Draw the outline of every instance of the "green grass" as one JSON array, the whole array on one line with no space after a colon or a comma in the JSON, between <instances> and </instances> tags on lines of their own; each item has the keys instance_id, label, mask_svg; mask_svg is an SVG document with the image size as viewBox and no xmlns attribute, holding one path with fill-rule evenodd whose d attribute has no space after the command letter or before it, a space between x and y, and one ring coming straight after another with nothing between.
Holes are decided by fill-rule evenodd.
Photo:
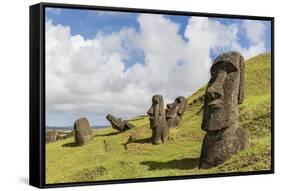
<instances>
[{"instance_id":1,"label":"green grass","mask_svg":"<svg viewBox=\"0 0 281 191\"><path fill-rule=\"evenodd\" d=\"M169 138L167 143L159 145L152 145L149 141L151 134L147 116L140 116L129 121L137 127L124 133L118 133L111 128L94 131L94 139L87 145L80 147L73 147L73 137L55 142L46 144L46 184L57 183L120 179L169 176L213 173L230 172L238 172L270 169L270 154L271 150L270 129L270 97L270 52L251 59L246 62L245 91L245 99L242 105L240 105L240 125L248 131L251 139L251 144L250 148L235 155L223 164L217 167L211 169L205 170L198 169L198 164L203 136L204 132L200 129L202 117L200 110L202 106L202 99L205 90L204 86L188 98L188 108L179 127L171 130ZM138 139L132 142L128 141L130 135L135 135Z\"/></svg>"}]
</instances>

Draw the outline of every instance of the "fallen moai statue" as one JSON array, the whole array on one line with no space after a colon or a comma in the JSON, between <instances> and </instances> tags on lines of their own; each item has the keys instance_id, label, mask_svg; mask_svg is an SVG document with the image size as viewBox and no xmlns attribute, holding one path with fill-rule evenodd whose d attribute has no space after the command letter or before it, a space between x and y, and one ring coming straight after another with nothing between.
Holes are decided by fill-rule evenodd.
<instances>
[{"instance_id":1,"label":"fallen moai statue","mask_svg":"<svg viewBox=\"0 0 281 191\"><path fill-rule=\"evenodd\" d=\"M106 117L107 121L108 119L111 124L113 129L115 129L119 131L119 132L123 132L133 128L135 127L134 125L125 120L124 121L120 118L118 119L111 114L108 114Z\"/></svg>"}]
</instances>

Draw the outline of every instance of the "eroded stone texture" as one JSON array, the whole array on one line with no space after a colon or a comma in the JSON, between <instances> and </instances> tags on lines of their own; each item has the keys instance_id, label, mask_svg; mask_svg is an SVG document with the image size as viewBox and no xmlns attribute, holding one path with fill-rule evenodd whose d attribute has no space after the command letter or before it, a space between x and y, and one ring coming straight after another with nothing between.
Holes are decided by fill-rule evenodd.
<instances>
[{"instance_id":1,"label":"eroded stone texture","mask_svg":"<svg viewBox=\"0 0 281 191\"><path fill-rule=\"evenodd\" d=\"M75 121L74 126L74 137L75 145L79 146L88 143L92 138L92 131L89 122L86 118L83 117Z\"/></svg>"},{"instance_id":2,"label":"eroded stone texture","mask_svg":"<svg viewBox=\"0 0 281 191\"><path fill-rule=\"evenodd\" d=\"M201 128L206 132L206 134L203 141L201 153L199 168L208 168L216 166L222 163L231 157L231 156L248 147L249 143L249 138L245 130L239 127L239 121L238 104L243 103L244 93L243 89L244 79L244 58L237 52L228 52L218 56L215 60L211 68L211 78L206 89L204 100L204 110L202 124Z\"/></svg>"},{"instance_id":3,"label":"eroded stone texture","mask_svg":"<svg viewBox=\"0 0 281 191\"><path fill-rule=\"evenodd\" d=\"M186 109L186 105L187 101L185 97L181 96L178 96L173 103L167 104L166 115L166 120L169 127L170 128L172 128L180 125L181 120L184 113Z\"/></svg>"},{"instance_id":4,"label":"eroded stone texture","mask_svg":"<svg viewBox=\"0 0 281 191\"><path fill-rule=\"evenodd\" d=\"M163 144L167 140L169 132L169 128L166 121L165 112L164 108L163 97L160 95L154 95L152 98L152 104L147 113L149 116L150 123L150 127L152 130L152 143L155 144L160 144L162 140Z\"/></svg>"},{"instance_id":5,"label":"eroded stone texture","mask_svg":"<svg viewBox=\"0 0 281 191\"><path fill-rule=\"evenodd\" d=\"M119 132L123 132L130 129L134 128L135 126L127 121L125 119L123 122L121 118L117 119L117 118L110 114L109 113L106 117L107 121L108 119L111 124L113 129L115 129L119 131Z\"/></svg>"}]
</instances>

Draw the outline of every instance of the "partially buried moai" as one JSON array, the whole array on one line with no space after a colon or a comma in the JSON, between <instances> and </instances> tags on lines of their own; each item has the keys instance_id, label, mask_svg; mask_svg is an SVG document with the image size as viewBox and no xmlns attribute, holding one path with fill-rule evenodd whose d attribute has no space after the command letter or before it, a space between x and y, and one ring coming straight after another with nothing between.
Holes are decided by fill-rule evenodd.
<instances>
[{"instance_id":1,"label":"partially buried moai","mask_svg":"<svg viewBox=\"0 0 281 191\"><path fill-rule=\"evenodd\" d=\"M244 58L237 52L228 52L218 56L215 60L211 68L211 78L206 89L204 100L204 108L202 126L201 125L202 130L206 131L202 146L199 168L208 168L216 166L223 163L233 155L248 147L249 143L249 139L245 130L239 126L239 120L238 105L243 102L244 94L243 88L244 80Z\"/></svg>"},{"instance_id":2,"label":"partially buried moai","mask_svg":"<svg viewBox=\"0 0 281 191\"><path fill-rule=\"evenodd\" d=\"M182 119L182 117L186 109L186 105L187 101L185 97L181 96L178 96L173 103L167 104L166 115L166 120L169 127L172 128L180 125L180 123Z\"/></svg>"},{"instance_id":3,"label":"partially buried moai","mask_svg":"<svg viewBox=\"0 0 281 191\"><path fill-rule=\"evenodd\" d=\"M75 121L74 126L74 138L75 144L76 146L80 146L85 144L89 142L92 138L92 131L88 120L84 117Z\"/></svg>"},{"instance_id":4,"label":"partially buried moai","mask_svg":"<svg viewBox=\"0 0 281 191\"><path fill-rule=\"evenodd\" d=\"M160 95L154 95L152 98L152 104L147 113L149 116L150 123L150 127L152 130L152 143L154 144L158 144L166 142L169 132L169 128L166 121L165 112L164 108L163 97Z\"/></svg>"},{"instance_id":5,"label":"partially buried moai","mask_svg":"<svg viewBox=\"0 0 281 191\"><path fill-rule=\"evenodd\" d=\"M134 125L125 120L123 122L121 118L118 119L111 114L108 114L106 117L107 121L108 119L111 124L113 129L115 129L119 131L119 132L123 132L126 131L135 127Z\"/></svg>"}]
</instances>

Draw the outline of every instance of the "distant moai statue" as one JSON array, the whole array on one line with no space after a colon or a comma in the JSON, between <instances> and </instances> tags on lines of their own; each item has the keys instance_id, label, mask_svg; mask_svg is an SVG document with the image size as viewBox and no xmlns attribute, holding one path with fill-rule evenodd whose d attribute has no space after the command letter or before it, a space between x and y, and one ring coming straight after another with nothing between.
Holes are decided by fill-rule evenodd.
<instances>
[{"instance_id":1,"label":"distant moai statue","mask_svg":"<svg viewBox=\"0 0 281 191\"><path fill-rule=\"evenodd\" d=\"M46 143L52 142L56 141L58 136L58 132L55 130L47 130L46 133L45 139Z\"/></svg>"},{"instance_id":2,"label":"distant moai statue","mask_svg":"<svg viewBox=\"0 0 281 191\"><path fill-rule=\"evenodd\" d=\"M202 146L199 168L208 168L216 166L223 163L233 155L248 147L249 143L249 138L247 133L244 129L239 127L239 118L238 105L243 102L244 94L244 58L237 52L228 52L218 56L215 60L211 68L211 78L206 89L204 100L204 109L201 129L206 131Z\"/></svg>"},{"instance_id":3,"label":"distant moai statue","mask_svg":"<svg viewBox=\"0 0 281 191\"><path fill-rule=\"evenodd\" d=\"M125 119L123 122L121 118L118 119L111 114L107 114L106 119L109 120L110 124L111 123L113 129L115 129L119 131L119 132L123 132L130 129L134 128L135 126L127 121Z\"/></svg>"},{"instance_id":4,"label":"distant moai statue","mask_svg":"<svg viewBox=\"0 0 281 191\"><path fill-rule=\"evenodd\" d=\"M80 146L88 143L92 138L92 131L88 119L84 117L75 121L74 126L74 137L75 145Z\"/></svg>"},{"instance_id":5,"label":"distant moai statue","mask_svg":"<svg viewBox=\"0 0 281 191\"><path fill-rule=\"evenodd\" d=\"M166 120L169 127L172 128L180 125L180 123L182 119L182 117L186 109L187 101L188 100L184 97L182 96L178 96L173 103L167 104L166 115Z\"/></svg>"},{"instance_id":6,"label":"distant moai statue","mask_svg":"<svg viewBox=\"0 0 281 191\"><path fill-rule=\"evenodd\" d=\"M149 116L150 123L150 127L152 130L152 143L154 144L158 144L166 142L169 132L169 128L166 121L165 112L164 108L163 97L160 95L154 95L152 98L152 104L147 113Z\"/></svg>"}]
</instances>

